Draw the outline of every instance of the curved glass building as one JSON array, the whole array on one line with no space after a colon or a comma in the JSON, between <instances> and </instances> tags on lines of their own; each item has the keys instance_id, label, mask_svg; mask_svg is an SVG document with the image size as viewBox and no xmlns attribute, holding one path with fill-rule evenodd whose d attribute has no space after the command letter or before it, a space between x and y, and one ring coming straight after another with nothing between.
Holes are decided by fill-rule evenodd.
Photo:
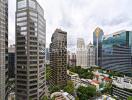
<instances>
[{"instance_id":1,"label":"curved glass building","mask_svg":"<svg viewBox=\"0 0 132 100\"><path fill-rule=\"evenodd\" d=\"M131 50L132 46L132 31L120 31L115 33L114 33L103 37L102 44L102 66L104 69L108 69L111 70L125 73L129 74L132 73L132 48Z\"/></svg>"},{"instance_id":2,"label":"curved glass building","mask_svg":"<svg viewBox=\"0 0 132 100\"><path fill-rule=\"evenodd\" d=\"M46 85L45 78L45 55L46 35L46 23L44 17L44 12L42 8L38 3L36 0L17 0L16 5L17 10L16 11L16 100L41 100L45 93L45 83Z\"/></svg>"}]
</instances>

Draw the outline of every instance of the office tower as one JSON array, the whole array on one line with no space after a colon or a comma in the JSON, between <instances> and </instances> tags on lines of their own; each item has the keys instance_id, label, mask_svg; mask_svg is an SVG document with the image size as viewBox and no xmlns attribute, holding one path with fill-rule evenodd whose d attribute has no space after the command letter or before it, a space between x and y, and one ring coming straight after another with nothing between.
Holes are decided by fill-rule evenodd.
<instances>
[{"instance_id":1,"label":"office tower","mask_svg":"<svg viewBox=\"0 0 132 100\"><path fill-rule=\"evenodd\" d=\"M67 32L63 31L60 29L56 29L52 36L51 40L50 49L50 65L52 69L52 83L50 84L54 85L57 85L61 87L65 86L67 83Z\"/></svg>"},{"instance_id":2,"label":"office tower","mask_svg":"<svg viewBox=\"0 0 132 100\"><path fill-rule=\"evenodd\" d=\"M46 54L45 52L46 58L46 64L49 64L50 60L50 55L49 48L46 48Z\"/></svg>"},{"instance_id":3,"label":"office tower","mask_svg":"<svg viewBox=\"0 0 132 100\"><path fill-rule=\"evenodd\" d=\"M123 31L125 30L117 32L104 36L104 37L102 41L102 67L105 69L121 72L125 73L130 74L132 73L132 59L131 61L132 55L132 31Z\"/></svg>"},{"instance_id":4,"label":"office tower","mask_svg":"<svg viewBox=\"0 0 132 100\"><path fill-rule=\"evenodd\" d=\"M102 54L102 43L101 42L104 34L103 30L98 27L97 27L93 33L93 44L96 48L95 57L96 58L95 61L97 66L102 66L101 63L102 59L101 61L102 57L101 58Z\"/></svg>"},{"instance_id":5,"label":"office tower","mask_svg":"<svg viewBox=\"0 0 132 100\"><path fill-rule=\"evenodd\" d=\"M79 49L83 48L81 49L85 48L85 43L83 38L78 38L77 41L77 48L81 48Z\"/></svg>"},{"instance_id":6,"label":"office tower","mask_svg":"<svg viewBox=\"0 0 132 100\"><path fill-rule=\"evenodd\" d=\"M75 66L76 66L76 53L73 53L69 51L67 53L67 65L72 67Z\"/></svg>"},{"instance_id":7,"label":"office tower","mask_svg":"<svg viewBox=\"0 0 132 100\"><path fill-rule=\"evenodd\" d=\"M67 65L70 66L70 51L67 51Z\"/></svg>"},{"instance_id":8,"label":"office tower","mask_svg":"<svg viewBox=\"0 0 132 100\"><path fill-rule=\"evenodd\" d=\"M95 66L95 49L94 45L91 44L93 43L89 43L87 47L87 64L89 67L94 66Z\"/></svg>"},{"instance_id":9,"label":"office tower","mask_svg":"<svg viewBox=\"0 0 132 100\"><path fill-rule=\"evenodd\" d=\"M7 91L8 75L8 0L0 0L0 100L5 100L7 97Z\"/></svg>"},{"instance_id":10,"label":"office tower","mask_svg":"<svg viewBox=\"0 0 132 100\"><path fill-rule=\"evenodd\" d=\"M10 45L10 47L8 49L8 68L9 74L8 72L9 78L10 79L15 78L15 45Z\"/></svg>"},{"instance_id":11,"label":"office tower","mask_svg":"<svg viewBox=\"0 0 132 100\"><path fill-rule=\"evenodd\" d=\"M85 47L85 43L83 39L84 38L78 38L77 41L77 46L76 57L76 61L77 59L76 64L77 66L81 66L82 68L86 68L87 66L87 54L86 56L87 52L87 51Z\"/></svg>"},{"instance_id":12,"label":"office tower","mask_svg":"<svg viewBox=\"0 0 132 100\"><path fill-rule=\"evenodd\" d=\"M45 83L46 85L45 78L45 54L46 36L46 23L44 17L44 12L42 8L38 3L36 0L17 0L16 5L16 100L41 100L45 93Z\"/></svg>"},{"instance_id":13,"label":"office tower","mask_svg":"<svg viewBox=\"0 0 132 100\"><path fill-rule=\"evenodd\" d=\"M77 66L81 66L82 68L86 69L90 67L95 65L95 48L90 42L86 47L84 41L82 38L78 38L77 40L77 44L76 59L76 64Z\"/></svg>"},{"instance_id":14,"label":"office tower","mask_svg":"<svg viewBox=\"0 0 132 100\"><path fill-rule=\"evenodd\" d=\"M69 62L70 66L76 66L76 53L70 53L70 57Z\"/></svg>"}]
</instances>

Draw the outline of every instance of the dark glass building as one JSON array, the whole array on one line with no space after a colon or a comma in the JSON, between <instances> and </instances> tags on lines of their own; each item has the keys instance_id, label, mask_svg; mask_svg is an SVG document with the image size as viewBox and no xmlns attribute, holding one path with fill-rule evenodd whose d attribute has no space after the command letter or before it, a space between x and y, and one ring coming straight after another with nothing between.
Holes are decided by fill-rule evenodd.
<instances>
[{"instance_id":1,"label":"dark glass building","mask_svg":"<svg viewBox=\"0 0 132 100\"><path fill-rule=\"evenodd\" d=\"M9 78L10 79L15 78L15 45L11 45L8 49L8 67L9 65L8 69L9 73L8 72Z\"/></svg>"},{"instance_id":2,"label":"dark glass building","mask_svg":"<svg viewBox=\"0 0 132 100\"><path fill-rule=\"evenodd\" d=\"M16 100L41 100L43 97L45 93L45 86L46 82L45 75L45 55L46 35L46 22L44 18L44 13L43 9L36 0L16 0L16 77L15 81L16 85L16 91L15 89L16 95Z\"/></svg>"},{"instance_id":3,"label":"dark glass building","mask_svg":"<svg viewBox=\"0 0 132 100\"><path fill-rule=\"evenodd\" d=\"M125 73L130 74L132 73L132 32L130 31L120 31L103 37L102 44L102 66L104 69L108 69L111 70Z\"/></svg>"},{"instance_id":4,"label":"dark glass building","mask_svg":"<svg viewBox=\"0 0 132 100\"><path fill-rule=\"evenodd\" d=\"M97 66L102 66L101 62L102 60L101 61L102 57L102 42L101 44L104 33L102 29L98 27L97 27L93 33L93 45L94 45L96 49L95 50L95 62ZM98 47L97 48L97 46L98 46Z\"/></svg>"}]
</instances>

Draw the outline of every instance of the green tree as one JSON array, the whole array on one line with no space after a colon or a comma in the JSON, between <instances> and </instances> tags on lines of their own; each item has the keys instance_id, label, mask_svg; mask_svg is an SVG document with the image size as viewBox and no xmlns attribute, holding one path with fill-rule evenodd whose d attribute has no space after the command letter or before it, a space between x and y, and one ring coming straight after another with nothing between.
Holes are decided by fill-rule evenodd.
<instances>
[{"instance_id":1,"label":"green tree","mask_svg":"<svg viewBox=\"0 0 132 100\"><path fill-rule=\"evenodd\" d=\"M49 89L50 93L57 92L61 90L61 88L60 87L56 85L57 86L50 86Z\"/></svg>"},{"instance_id":2,"label":"green tree","mask_svg":"<svg viewBox=\"0 0 132 100\"><path fill-rule=\"evenodd\" d=\"M87 100L96 95L96 88L94 86L90 86L86 87L80 86L77 90L77 96L78 96L80 100Z\"/></svg>"},{"instance_id":3,"label":"green tree","mask_svg":"<svg viewBox=\"0 0 132 100\"><path fill-rule=\"evenodd\" d=\"M93 72L92 74L93 69L84 69L79 66L74 66L76 67L73 67L69 69L71 72L78 73L78 74L80 78L91 79L93 78Z\"/></svg>"},{"instance_id":4,"label":"green tree","mask_svg":"<svg viewBox=\"0 0 132 100\"><path fill-rule=\"evenodd\" d=\"M79 100L79 98L77 97L75 97L75 100Z\"/></svg>"},{"instance_id":5,"label":"green tree","mask_svg":"<svg viewBox=\"0 0 132 100\"><path fill-rule=\"evenodd\" d=\"M71 81L67 81L67 85L68 86L64 87L64 91L69 92L67 93L73 94L74 92L74 83Z\"/></svg>"},{"instance_id":6,"label":"green tree","mask_svg":"<svg viewBox=\"0 0 132 100\"><path fill-rule=\"evenodd\" d=\"M131 96L126 99L128 100L132 100L132 96Z\"/></svg>"},{"instance_id":7,"label":"green tree","mask_svg":"<svg viewBox=\"0 0 132 100\"><path fill-rule=\"evenodd\" d=\"M48 97L46 96L44 96L42 100L48 100Z\"/></svg>"},{"instance_id":8,"label":"green tree","mask_svg":"<svg viewBox=\"0 0 132 100\"><path fill-rule=\"evenodd\" d=\"M46 80L49 81L51 77L51 69L49 65L46 65Z\"/></svg>"}]
</instances>

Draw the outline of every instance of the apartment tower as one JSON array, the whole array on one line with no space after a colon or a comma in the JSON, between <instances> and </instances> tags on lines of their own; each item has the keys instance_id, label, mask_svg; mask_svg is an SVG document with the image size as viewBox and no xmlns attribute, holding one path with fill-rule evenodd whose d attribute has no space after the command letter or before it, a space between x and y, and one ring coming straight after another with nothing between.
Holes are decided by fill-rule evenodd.
<instances>
[{"instance_id":1,"label":"apartment tower","mask_svg":"<svg viewBox=\"0 0 132 100\"><path fill-rule=\"evenodd\" d=\"M42 8L36 0L16 0L16 91L15 89L16 95L16 100L41 100L43 97L45 93L45 83L46 85L45 78L45 55L46 35L46 22L44 18L44 12Z\"/></svg>"},{"instance_id":2,"label":"apartment tower","mask_svg":"<svg viewBox=\"0 0 132 100\"><path fill-rule=\"evenodd\" d=\"M51 40L50 49L50 65L52 69L52 80L51 84L53 85L64 86L67 84L67 32L63 31L60 29L56 29L52 36Z\"/></svg>"},{"instance_id":3,"label":"apartment tower","mask_svg":"<svg viewBox=\"0 0 132 100\"><path fill-rule=\"evenodd\" d=\"M7 90L8 74L8 0L0 0L0 100L5 100L7 97Z\"/></svg>"}]
</instances>

